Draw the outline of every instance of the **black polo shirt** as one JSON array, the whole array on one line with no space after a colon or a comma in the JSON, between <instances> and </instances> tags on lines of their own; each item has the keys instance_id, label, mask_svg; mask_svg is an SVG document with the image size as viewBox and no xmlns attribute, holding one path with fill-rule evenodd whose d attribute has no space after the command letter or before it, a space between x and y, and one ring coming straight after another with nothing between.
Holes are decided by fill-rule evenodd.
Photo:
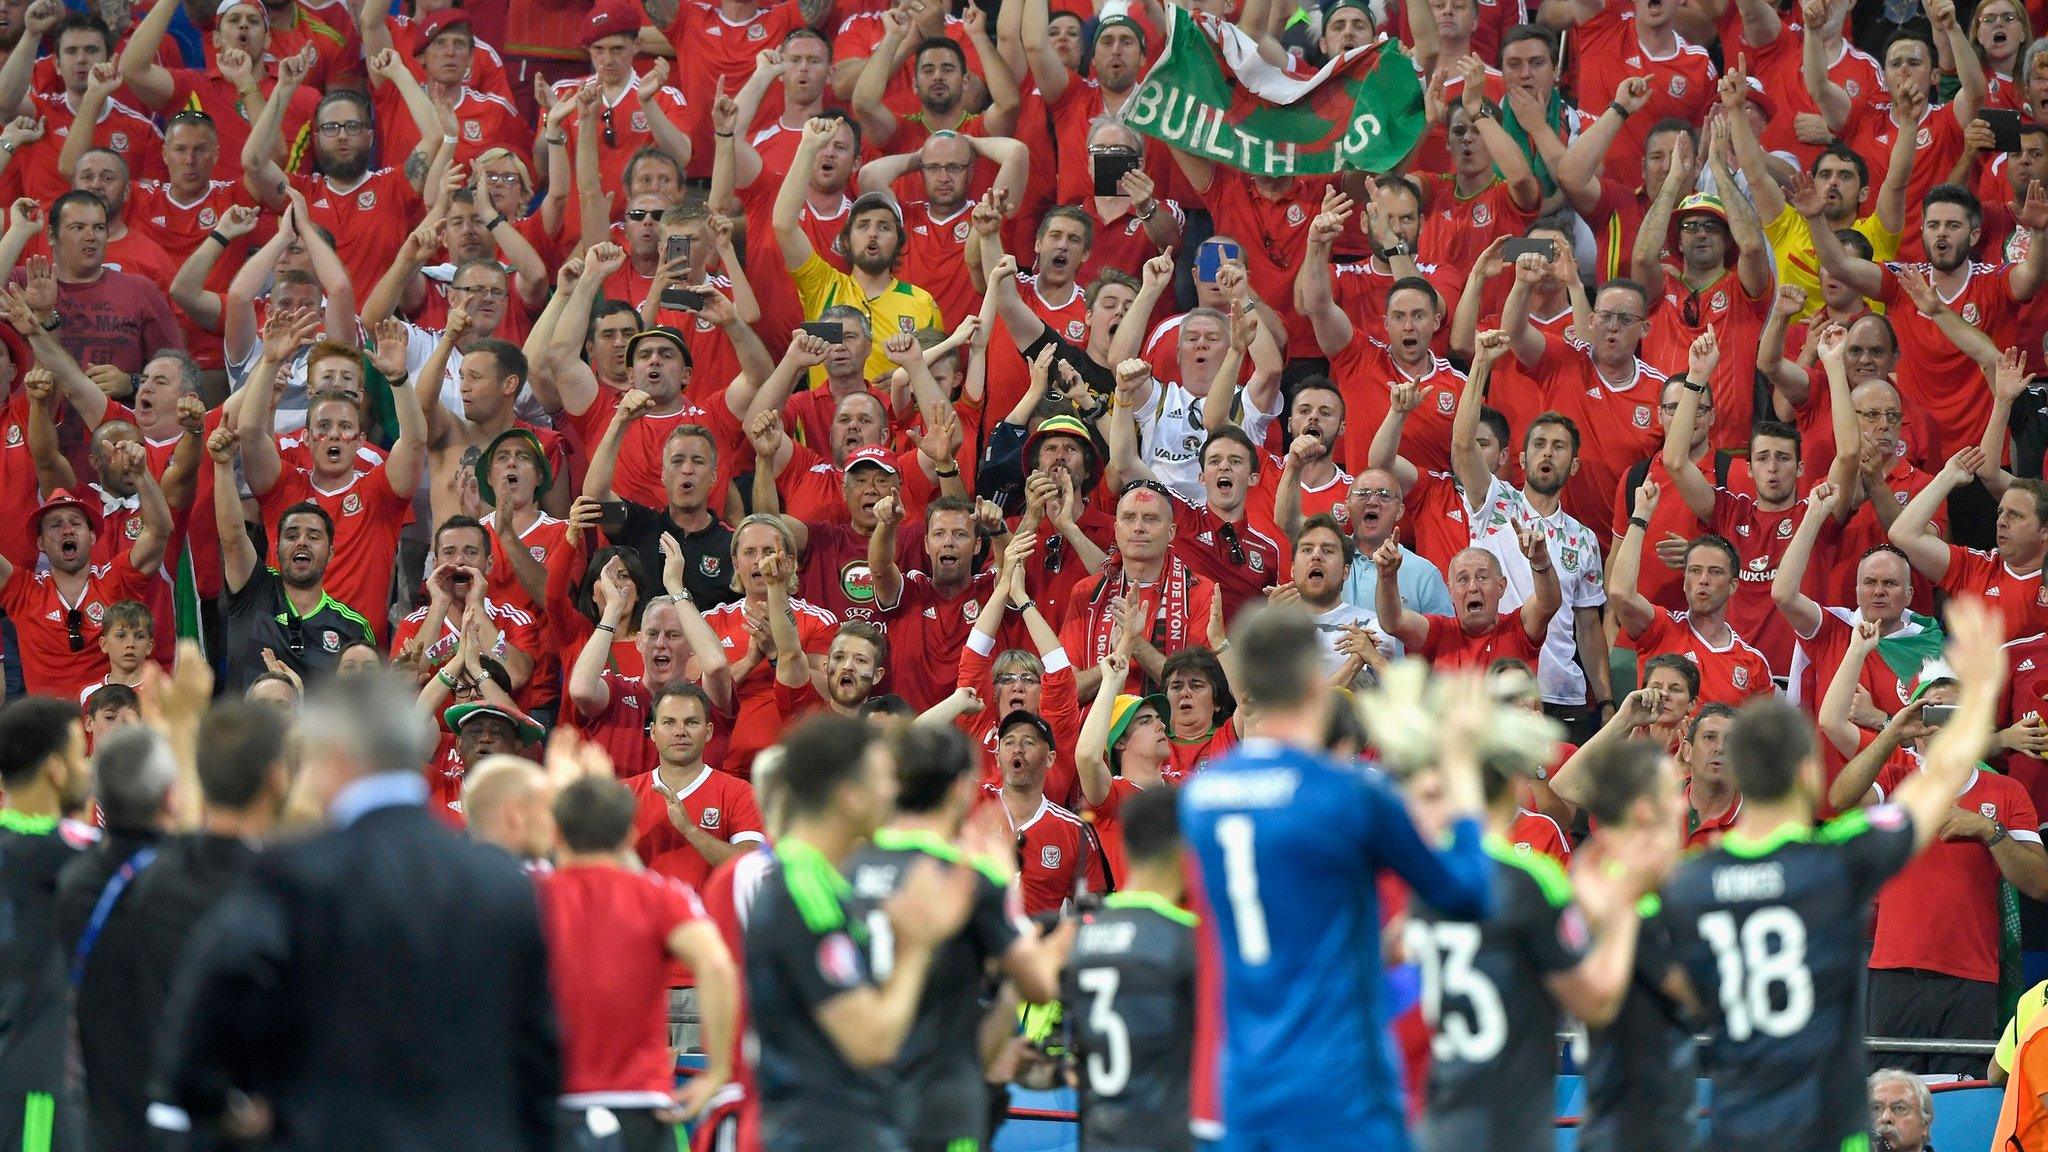
<instances>
[{"instance_id":1,"label":"black polo shirt","mask_svg":"<svg viewBox=\"0 0 2048 1152\"><path fill-rule=\"evenodd\" d=\"M658 584L664 563L659 541L664 533L673 534L681 546L685 557L685 583L693 601L701 610L741 599L741 594L732 588L731 528L714 516L704 529L693 533L685 531L671 519L666 508L656 509L629 501L622 501L626 514L615 532L609 523L602 527L617 542L638 551L650 577Z\"/></svg>"},{"instance_id":2,"label":"black polo shirt","mask_svg":"<svg viewBox=\"0 0 2048 1152\"><path fill-rule=\"evenodd\" d=\"M228 689L239 693L266 670L261 651L267 647L310 687L333 673L342 651L355 642L373 643L368 620L323 591L323 598L312 612L298 616L287 599L285 586L277 571L258 564L243 587L229 592L227 600L226 632Z\"/></svg>"}]
</instances>

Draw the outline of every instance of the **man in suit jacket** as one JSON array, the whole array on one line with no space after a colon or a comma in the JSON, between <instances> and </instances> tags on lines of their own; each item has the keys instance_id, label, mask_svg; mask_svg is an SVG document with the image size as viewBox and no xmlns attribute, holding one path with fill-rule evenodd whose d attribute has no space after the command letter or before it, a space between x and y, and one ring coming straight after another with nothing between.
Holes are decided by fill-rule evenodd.
<instances>
[{"instance_id":1,"label":"man in suit jacket","mask_svg":"<svg viewBox=\"0 0 2048 1152\"><path fill-rule=\"evenodd\" d=\"M326 812L330 829L312 839L267 850L252 863L247 878L199 925L172 991L158 1057L156 1098L186 1111L193 1129L244 1138L268 1136L269 1147L314 1152L444 1150L547 1152L561 1073L541 927L532 885L505 852L461 840L428 814L422 768L434 746L434 732L411 706L412 692L392 681L376 677L336 680L310 702L301 722L309 785Z\"/></svg>"}]
</instances>

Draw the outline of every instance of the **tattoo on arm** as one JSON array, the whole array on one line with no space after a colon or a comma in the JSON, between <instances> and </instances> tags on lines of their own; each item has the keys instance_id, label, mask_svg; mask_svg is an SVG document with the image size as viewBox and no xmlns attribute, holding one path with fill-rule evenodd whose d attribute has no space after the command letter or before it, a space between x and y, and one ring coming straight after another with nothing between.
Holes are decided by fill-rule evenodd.
<instances>
[{"instance_id":1,"label":"tattoo on arm","mask_svg":"<svg viewBox=\"0 0 2048 1152\"><path fill-rule=\"evenodd\" d=\"M408 157L404 166L404 173L408 181L416 187L422 184L429 167L429 159L425 152L416 149Z\"/></svg>"},{"instance_id":2,"label":"tattoo on arm","mask_svg":"<svg viewBox=\"0 0 2048 1152\"><path fill-rule=\"evenodd\" d=\"M679 0L643 0L642 6L653 26L664 29L669 27L677 17L679 9Z\"/></svg>"}]
</instances>

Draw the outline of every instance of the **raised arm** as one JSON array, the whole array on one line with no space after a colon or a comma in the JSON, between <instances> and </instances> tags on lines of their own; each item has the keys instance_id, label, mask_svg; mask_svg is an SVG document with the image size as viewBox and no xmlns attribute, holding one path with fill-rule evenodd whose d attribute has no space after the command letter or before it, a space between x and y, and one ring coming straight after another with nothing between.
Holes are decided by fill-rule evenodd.
<instances>
[{"instance_id":1,"label":"raised arm","mask_svg":"<svg viewBox=\"0 0 2048 1152\"><path fill-rule=\"evenodd\" d=\"M1644 285L1653 301L1663 295L1665 274L1662 258L1673 213L1679 203L1696 185L1699 162L1688 139L1681 136L1674 143L1673 155L1664 181L1653 198L1637 231L1630 259L1631 274L1636 281Z\"/></svg>"},{"instance_id":2,"label":"raised arm","mask_svg":"<svg viewBox=\"0 0 2048 1152\"><path fill-rule=\"evenodd\" d=\"M878 608L886 611L893 610L900 603L904 580L902 571L896 559L898 527L904 513L902 503L895 496L889 496L876 503L874 510L876 526L869 536L867 545L868 561L875 594L874 602Z\"/></svg>"},{"instance_id":3,"label":"raised arm","mask_svg":"<svg viewBox=\"0 0 2048 1152\"><path fill-rule=\"evenodd\" d=\"M615 555L609 560L592 585L593 598L599 611L599 618L592 633L577 656L568 678L567 693L576 710L583 716L593 718L605 712L611 702L610 689L602 677L611 660L611 647L616 639L617 630L627 617L635 593L622 559Z\"/></svg>"},{"instance_id":4,"label":"raised arm","mask_svg":"<svg viewBox=\"0 0 2048 1152\"><path fill-rule=\"evenodd\" d=\"M1845 89L1833 81L1829 74L1833 61L1826 58L1824 50L1831 38L1824 34L1824 29L1840 27L1853 0L1801 0L1805 31L1802 40L1801 78L1811 99L1820 111L1830 132L1838 132L1845 126L1852 110L1852 101ZM1831 14L1831 7L1839 7L1841 15Z\"/></svg>"},{"instance_id":5,"label":"raised arm","mask_svg":"<svg viewBox=\"0 0 2048 1152\"><path fill-rule=\"evenodd\" d=\"M801 179L789 179L782 182L773 205L772 225L786 265L793 272L815 254L799 219L808 182ZM839 130L839 121L815 117L806 123L791 168L791 172L808 172L815 165L818 152L829 138Z\"/></svg>"},{"instance_id":6,"label":"raised arm","mask_svg":"<svg viewBox=\"0 0 2048 1152\"><path fill-rule=\"evenodd\" d=\"M1075 757L1084 803L1090 808L1099 807L1110 794L1113 782L1108 757L1109 731L1117 697L1128 676L1130 659L1122 653L1112 653L1101 660L1098 668L1099 680L1093 700L1077 737Z\"/></svg>"},{"instance_id":7,"label":"raised arm","mask_svg":"<svg viewBox=\"0 0 2048 1152\"><path fill-rule=\"evenodd\" d=\"M1959 128L1966 128L1975 118L1988 92L1988 83L1981 59L1968 31L1959 20L1954 0L1926 0L1923 6L1935 38L1946 43L1952 57L1958 88L1948 107Z\"/></svg>"},{"instance_id":8,"label":"raised arm","mask_svg":"<svg viewBox=\"0 0 2048 1152\"><path fill-rule=\"evenodd\" d=\"M903 65L915 40L907 40L911 32L909 12L905 9L887 8L880 13L883 32L871 55L861 64L847 106L854 114L862 129L863 139L878 149L885 147L896 135L898 122L894 112L887 108L883 99L889 80Z\"/></svg>"},{"instance_id":9,"label":"raised arm","mask_svg":"<svg viewBox=\"0 0 2048 1152\"><path fill-rule=\"evenodd\" d=\"M1744 178L1757 215L1766 220L1775 220L1785 208L1785 199L1766 161L1766 154L1750 125L1747 113L1749 83L1744 56L1740 66L1728 69L1719 80L1719 94L1724 114L1720 122L1726 125L1733 162ZM1717 174L1717 187L1726 201L1741 195L1734 184L1721 185Z\"/></svg>"},{"instance_id":10,"label":"raised arm","mask_svg":"<svg viewBox=\"0 0 2048 1152\"><path fill-rule=\"evenodd\" d=\"M171 73L155 60L170 23L181 7L175 4L154 4L134 28L119 57L119 71L124 82L144 104L159 111L168 105L175 93L175 81Z\"/></svg>"},{"instance_id":11,"label":"raised arm","mask_svg":"<svg viewBox=\"0 0 2048 1152\"><path fill-rule=\"evenodd\" d=\"M1412 489L1421 474L1413 463L1398 454L1406 420L1420 403L1420 390L1415 384L1404 380L1393 385L1390 393L1388 412L1376 430L1368 449L1367 468L1389 471L1404 492Z\"/></svg>"},{"instance_id":12,"label":"raised arm","mask_svg":"<svg viewBox=\"0 0 2048 1152\"><path fill-rule=\"evenodd\" d=\"M1820 530L1829 517L1836 514L1839 489L1832 481L1823 481L1808 494L1800 521L1780 560L1773 579L1771 590L1774 605L1792 626L1796 635L1803 639L1810 639L1816 635L1821 623L1822 606L1802 593L1801 589Z\"/></svg>"},{"instance_id":13,"label":"raised arm","mask_svg":"<svg viewBox=\"0 0 2048 1152\"><path fill-rule=\"evenodd\" d=\"M1485 397L1493 368L1508 351L1508 341L1505 334L1496 329L1479 334L1471 368L1455 410L1452 428L1451 459L1453 473L1469 501L1484 501L1494 479L1477 444Z\"/></svg>"},{"instance_id":14,"label":"raised arm","mask_svg":"<svg viewBox=\"0 0 2048 1152\"><path fill-rule=\"evenodd\" d=\"M1374 554L1373 561L1377 569L1375 609L1381 630L1396 639L1412 654L1421 648L1427 636L1429 624L1426 617L1406 607L1401 598L1398 578L1402 563L1402 555L1398 538L1390 536Z\"/></svg>"},{"instance_id":15,"label":"raised arm","mask_svg":"<svg viewBox=\"0 0 2048 1152\"><path fill-rule=\"evenodd\" d=\"M1794 175L1788 202L1805 221L1823 270L1866 297L1877 298L1883 289L1883 271L1880 265L1853 255L1843 246L1823 214L1824 198L1809 176L1802 172Z\"/></svg>"},{"instance_id":16,"label":"raised arm","mask_svg":"<svg viewBox=\"0 0 2048 1152\"><path fill-rule=\"evenodd\" d=\"M1334 301L1331 265L1332 249L1353 209L1350 198L1333 186L1325 192L1321 209L1310 225L1302 265L1295 280L1295 304L1301 315L1308 317L1320 348L1327 355L1335 355L1350 344L1355 332L1353 322Z\"/></svg>"},{"instance_id":17,"label":"raised arm","mask_svg":"<svg viewBox=\"0 0 2048 1152\"><path fill-rule=\"evenodd\" d=\"M1634 515L1630 517L1628 530L1614 551L1608 572L1607 591L1614 619L1623 631L1633 637L1649 625L1655 616L1656 608L1638 589L1638 580L1647 525L1662 495L1660 486L1653 480L1645 479L1637 489Z\"/></svg>"},{"instance_id":18,"label":"raised arm","mask_svg":"<svg viewBox=\"0 0 2048 1152\"><path fill-rule=\"evenodd\" d=\"M1947 572L1950 561L1949 545L1934 531L1933 518L1944 506L1950 492L1971 480L1984 467L1984 452L1973 445L1956 453L1945 466L1901 511L1887 532L1890 542L1904 552L1915 570L1931 581L1939 581Z\"/></svg>"},{"instance_id":19,"label":"raised arm","mask_svg":"<svg viewBox=\"0 0 2048 1152\"><path fill-rule=\"evenodd\" d=\"M408 325L394 318L377 324L373 363L389 381L398 431L384 465L387 481L396 494L409 497L417 491L425 469L427 433L425 419L414 381L406 372L405 359L408 342ZM438 387L439 380L427 380L428 387Z\"/></svg>"},{"instance_id":20,"label":"raised arm","mask_svg":"<svg viewBox=\"0 0 2048 1152\"><path fill-rule=\"evenodd\" d=\"M1601 197L1600 173L1607 153L1623 130L1627 118L1641 111L1650 95L1649 83L1644 77L1629 77L1617 88L1613 101L1596 119L1567 146L1563 158L1553 170L1553 179L1575 212L1588 216L1594 212Z\"/></svg>"},{"instance_id":21,"label":"raised arm","mask_svg":"<svg viewBox=\"0 0 2048 1152\"><path fill-rule=\"evenodd\" d=\"M238 436L231 418L224 417L220 425L208 439L206 448L213 474L213 507L209 510L214 517L222 549L225 585L231 593L246 586L260 559L245 527L243 510L234 473Z\"/></svg>"},{"instance_id":22,"label":"raised arm","mask_svg":"<svg viewBox=\"0 0 2048 1152\"><path fill-rule=\"evenodd\" d=\"M286 203L285 191L288 181L278 159L281 149L281 125L293 95L305 78L308 64L304 54L293 54L278 60L276 86L252 126L241 153L244 181L250 192L263 204L274 209L282 209Z\"/></svg>"},{"instance_id":23,"label":"raised arm","mask_svg":"<svg viewBox=\"0 0 2048 1152\"><path fill-rule=\"evenodd\" d=\"M703 618L690 593L686 579L687 556L673 534L664 532L657 544L664 562L662 576L664 588L677 611L681 630L696 660L699 680L715 709L722 714L734 714L734 682L721 639Z\"/></svg>"},{"instance_id":24,"label":"raised arm","mask_svg":"<svg viewBox=\"0 0 2048 1152\"><path fill-rule=\"evenodd\" d=\"M1661 459L1679 494L1695 517L1704 522L1711 518L1716 498L1714 487L1691 457L1690 444L1698 410L1720 358L1718 337L1711 327L1694 340L1690 348L1687 374L1679 379L1681 385L1676 410L1667 423Z\"/></svg>"}]
</instances>

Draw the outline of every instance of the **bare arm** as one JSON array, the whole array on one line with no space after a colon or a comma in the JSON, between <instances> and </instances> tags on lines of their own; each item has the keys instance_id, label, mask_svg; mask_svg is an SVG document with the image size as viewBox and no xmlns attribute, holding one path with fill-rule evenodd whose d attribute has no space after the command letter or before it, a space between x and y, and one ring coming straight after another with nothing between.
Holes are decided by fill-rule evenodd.
<instances>
[{"instance_id":1,"label":"bare arm","mask_svg":"<svg viewBox=\"0 0 2048 1152\"><path fill-rule=\"evenodd\" d=\"M1981 448L1971 447L1957 453L1926 487L1905 506L1889 527L1888 536L1891 543L1905 553L1915 570L1930 581L1938 581L1945 575L1950 563L1949 545L1934 532L1932 521L1953 489L1969 481L1979 469L1982 456Z\"/></svg>"},{"instance_id":2,"label":"bare arm","mask_svg":"<svg viewBox=\"0 0 2048 1152\"><path fill-rule=\"evenodd\" d=\"M1389 635L1400 641L1411 654L1420 649L1427 637L1429 623L1426 617L1406 607L1400 596L1398 578L1402 562L1401 550L1397 538L1390 537L1373 557L1377 572L1375 609L1382 629Z\"/></svg>"},{"instance_id":3,"label":"bare arm","mask_svg":"<svg viewBox=\"0 0 2048 1152\"><path fill-rule=\"evenodd\" d=\"M135 27L119 58L119 68L124 83L149 107L160 110L168 104L175 93L175 80L169 71L156 62L156 56L170 23L180 8L172 4L155 4Z\"/></svg>"},{"instance_id":4,"label":"bare arm","mask_svg":"<svg viewBox=\"0 0 2048 1152\"><path fill-rule=\"evenodd\" d=\"M1607 585L1609 604L1614 620L1630 637L1639 634L1655 617L1655 606L1637 590L1645 533L1645 524L1653 514L1662 493L1655 481L1646 479L1638 489L1634 516L1622 541L1615 549L1610 562Z\"/></svg>"}]
</instances>

